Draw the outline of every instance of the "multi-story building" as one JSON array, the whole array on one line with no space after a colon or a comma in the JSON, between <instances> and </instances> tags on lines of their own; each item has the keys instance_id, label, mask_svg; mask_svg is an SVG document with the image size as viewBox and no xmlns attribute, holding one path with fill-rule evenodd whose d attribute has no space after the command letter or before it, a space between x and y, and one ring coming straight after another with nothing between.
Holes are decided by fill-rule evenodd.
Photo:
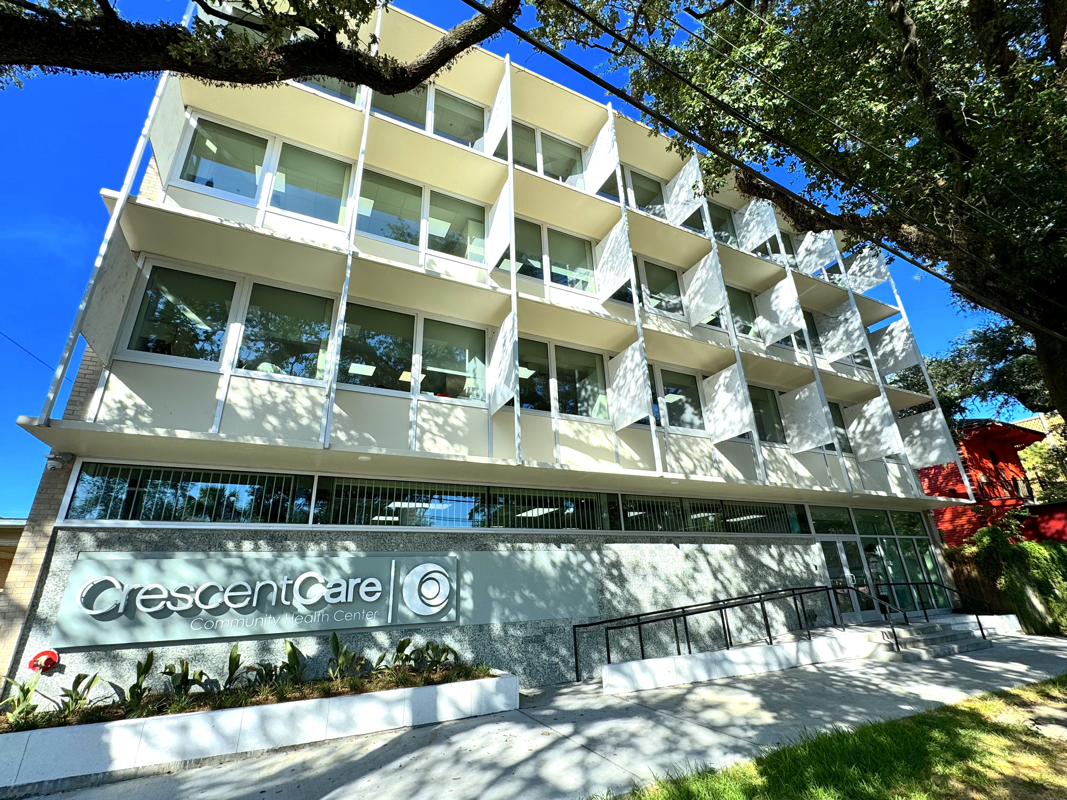
<instances>
[{"instance_id":1,"label":"multi-story building","mask_svg":"<svg viewBox=\"0 0 1067 800\"><path fill-rule=\"evenodd\" d=\"M882 253L830 233L798 235L765 202L748 202L728 189L705 197L696 158L682 158L640 123L484 50L474 50L427 87L395 98L328 81L256 89L215 87L168 75L162 79L125 184L103 196L113 215L61 368L42 413L19 423L53 450L0 606L4 646L16 665L47 647L85 671L106 668L119 681L150 644L162 664L184 655L218 673L235 638L256 661L277 656L286 636L319 661L331 630L372 651L406 634L447 640L470 658L517 671L530 684L572 677L572 623L777 588L834 583L846 619L873 619L872 585L883 580L941 580L929 509L956 502L924 495L915 470L957 459L950 435L930 396L896 389L885 378L921 360ZM392 8L377 21L382 49L404 60L425 49L441 31ZM70 399L61 411L54 402L79 338L86 344Z\"/></svg>"}]
</instances>

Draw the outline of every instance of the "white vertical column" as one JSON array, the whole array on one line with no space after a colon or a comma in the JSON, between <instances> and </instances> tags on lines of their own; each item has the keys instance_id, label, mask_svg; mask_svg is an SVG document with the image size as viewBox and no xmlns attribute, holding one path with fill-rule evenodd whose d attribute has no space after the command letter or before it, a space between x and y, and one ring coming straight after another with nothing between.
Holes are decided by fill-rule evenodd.
<instances>
[{"instance_id":1,"label":"white vertical column","mask_svg":"<svg viewBox=\"0 0 1067 800\"><path fill-rule=\"evenodd\" d=\"M511 314L515 321L516 333L512 355L517 379L514 414L515 459L517 464L523 464L521 444L521 374L519 368L518 272L516 246L514 177L514 157L511 68L510 53L505 58L505 72L504 76L505 90L506 137L508 158L507 169L507 185L509 193L508 203L511 210L509 225L510 301Z\"/></svg>"}]
</instances>

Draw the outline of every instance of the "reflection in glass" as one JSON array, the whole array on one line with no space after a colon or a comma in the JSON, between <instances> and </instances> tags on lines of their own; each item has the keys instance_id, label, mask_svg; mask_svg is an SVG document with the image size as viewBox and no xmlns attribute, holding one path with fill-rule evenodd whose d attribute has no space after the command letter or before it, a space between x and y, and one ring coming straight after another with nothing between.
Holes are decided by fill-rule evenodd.
<instances>
[{"instance_id":1,"label":"reflection in glass","mask_svg":"<svg viewBox=\"0 0 1067 800\"><path fill-rule=\"evenodd\" d=\"M536 134L534 129L514 121L512 135L515 152L514 164L536 172L538 169L537 160Z\"/></svg>"},{"instance_id":2,"label":"reflection in glass","mask_svg":"<svg viewBox=\"0 0 1067 800\"><path fill-rule=\"evenodd\" d=\"M584 188L582 154L581 150L577 147L566 143L546 134L542 133L541 140L543 171L546 176L559 180L579 188Z\"/></svg>"},{"instance_id":3,"label":"reflection in glass","mask_svg":"<svg viewBox=\"0 0 1067 800\"><path fill-rule=\"evenodd\" d=\"M358 106L360 105L360 89L358 85L349 83L330 77L302 79L300 83L336 98L348 101Z\"/></svg>"},{"instance_id":4,"label":"reflection in glass","mask_svg":"<svg viewBox=\"0 0 1067 800\"><path fill-rule=\"evenodd\" d=\"M855 610L849 585L846 576L846 571L842 562L836 541L820 541L831 585L836 589L834 596L840 612L844 614L851 613Z\"/></svg>"},{"instance_id":5,"label":"reflection in glass","mask_svg":"<svg viewBox=\"0 0 1067 800\"><path fill-rule=\"evenodd\" d=\"M606 380L603 358L598 354L557 346L555 351L557 390L560 413L603 419L608 419Z\"/></svg>"},{"instance_id":6,"label":"reflection in glass","mask_svg":"<svg viewBox=\"0 0 1067 800\"><path fill-rule=\"evenodd\" d=\"M683 308L678 276L676 271L645 261L645 274L649 293L648 302L653 309L672 314L683 314Z\"/></svg>"},{"instance_id":7,"label":"reflection in glass","mask_svg":"<svg viewBox=\"0 0 1067 800\"><path fill-rule=\"evenodd\" d=\"M663 197L661 184L656 180L636 172L630 171L631 185L636 206L643 211L662 218L666 218L666 210Z\"/></svg>"},{"instance_id":8,"label":"reflection in glass","mask_svg":"<svg viewBox=\"0 0 1067 800\"><path fill-rule=\"evenodd\" d=\"M589 241L552 229L548 229L548 242L552 282L590 292L595 291L595 286L592 247Z\"/></svg>"},{"instance_id":9,"label":"reflection in glass","mask_svg":"<svg viewBox=\"0 0 1067 800\"><path fill-rule=\"evenodd\" d=\"M456 142L481 150L484 145L484 113L483 108L439 89L435 91L434 112L434 133Z\"/></svg>"},{"instance_id":10,"label":"reflection in glass","mask_svg":"<svg viewBox=\"0 0 1067 800\"><path fill-rule=\"evenodd\" d=\"M549 353L548 344L520 338L518 343L519 359L520 404L522 408L547 412L551 412Z\"/></svg>"},{"instance_id":11,"label":"reflection in glass","mask_svg":"<svg viewBox=\"0 0 1067 800\"><path fill-rule=\"evenodd\" d=\"M483 400L485 384L485 331L436 320L428 319L424 322L423 333L421 393L441 397Z\"/></svg>"},{"instance_id":12,"label":"reflection in glass","mask_svg":"<svg viewBox=\"0 0 1067 800\"><path fill-rule=\"evenodd\" d=\"M890 512L894 529L898 536L908 536L927 537L927 532L923 522L921 513L917 512L899 511Z\"/></svg>"},{"instance_id":13,"label":"reflection in glass","mask_svg":"<svg viewBox=\"0 0 1067 800\"><path fill-rule=\"evenodd\" d=\"M853 449L849 440L841 406L835 402L828 402L829 409L834 423L836 436L842 447L843 452L849 454L853 454ZM835 446L831 443L827 448L833 450Z\"/></svg>"},{"instance_id":14,"label":"reflection in glass","mask_svg":"<svg viewBox=\"0 0 1067 800\"><path fill-rule=\"evenodd\" d=\"M697 378L692 375L674 372L663 369L661 373L664 392L664 401L667 407L668 423L670 426L701 430L705 428L701 409Z\"/></svg>"},{"instance_id":15,"label":"reflection in glass","mask_svg":"<svg viewBox=\"0 0 1067 800\"><path fill-rule=\"evenodd\" d=\"M264 160L267 147L267 139L230 128L201 118L197 123L181 174L180 179L250 199L255 199L262 175Z\"/></svg>"},{"instance_id":16,"label":"reflection in glass","mask_svg":"<svg viewBox=\"0 0 1067 800\"><path fill-rule=\"evenodd\" d=\"M364 169L361 184L357 223L357 230L407 244L418 245L421 214L422 192L420 187Z\"/></svg>"},{"instance_id":17,"label":"reflection in glass","mask_svg":"<svg viewBox=\"0 0 1067 800\"><path fill-rule=\"evenodd\" d=\"M735 226L733 221L732 212L728 208L709 202L708 210L714 238L720 242L736 248L738 244Z\"/></svg>"},{"instance_id":18,"label":"reflection in glass","mask_svg":"<svg viewBox=\"0 0 1067 800\"><path fill-rule=\"evenodd\" d=\"M781 416L777 402L775 390L750 385L749 389L756 423L757 431L760 441L778 444L787 444Z\"/></svg>"},{"instance_id":19,"label":"reflection in glass","mask_svg":"<svg viewBox=\"0 0 1067 800\"><path fill-rule=\"evenodd\" d=\"M282 147L271 195L272 206L340 225L344 225L351 170L350 165L331 158L301 149L285 143Z\"/></svg>"},{"instance_id":20,"label":"reflection in glass","mask_svg":"<svg viewBox=\"0 0 1067 800\"><path fill-rule=\"evenodd\" d=\"M936 584L932 587L936 607L940 609L950 609L952 605L948 592L940 585L941 581L940 574L929 541L925 539L915 539L914 543L920 555L929 580Z\"/></svg>"},{"instance_id":21,"label":"reflection in glass","mask_svg":"<svg viewBox=\"0 0 1067 800\"><path fill-rule=\"evenodd\" d=\"M426 127L427 91L425 87L419 87L412 91L392 96L383 94L379 92L373 92L371 109L388 117L410 123L422 129Z\"/></svg>"},{"instance_id":22,"label":"reflection in glass","mask_svg":"<svg viewBox=\"0 0 1067 800\"><path fill-rule=\"evenodd\" d=\"M235 287L235 282L154 266L141 303L129 344L131 350L210 361L219 361Z\"/></svg>"},{"instance_id":23,"label":"reflection in glass","mask_svg":"<svg viewBox=\"0 0 1067 800\"><path fill-rule=\"evenodd\" d=\"M869 509L854 509L853 511L860 534L868 536L883 536L892 535L887 512L883 510Z\"/></svg>"},{"instance_id":24,"label":"reflection in glass","mask_svg":"<svg viewBox=\"0 0 1067 800\"><path fill-rule=\"evenodd\" d=\"M898 541L909 581L925 584L928 580L924 572L919 556L911 539L900 539ZM921 600L921 605L927 610L936 607L930 586L926 585L912 587L913 593Z\"/></svg>"},{"instance_id":25,"label":"reflection in glass","mask_svg":"<svg viewBox=\"0 0 1067 800\"><path fill-rule=\"evenodd\" d=\"M341 344L338 377L339 383L406 392L410 392L415 316L351 303L346 308L344 333Z\"/></svg>"},{"instance_id":26,"label":"reflection in glass","mask_svg":"<svg viewBox=\"0 0 1067 800\"><path fill-rule=\"evenodd\" d=\"M242 369L321 380L325 377L325 367L333 308L333 299L259 284L254 284L245 321L244 333L236 366Z\"/></svg>"},{"instance_id":27,"label":"reflection in glass","mask_svg":"<svg viewBox=\"0 0 1067 800\"><path fill-rule=\"evenodd\" d=\"M430 193L428 249L449 254L481 263L485 261L484 237L485 233L485 208L481 206L435 192Z\"/></svg>"},{"instance_id":28,"label":"reflection in glass","mask_svg":"<svg viewBox=\"0 0 1067 800\"><path fill-rule=\"evenodd\" d=\"M815 533L825 535L854 535L855 531L847 508L820 506L810 506L810 514Z\"/></svg>"},{"instance_id":29,"label":"reflection in glass","mask_svg":"<svg viewBox=\"0 0 1067 800\"><path fill-rule=\"evenodd\" d=\"M881 538L880 543L886 562L887 569L891 583L902 583L907 581L906 573L894 540L887 538ZM896 598L895 604L904 611L910 611L918 609L909 586L903 585L901 586L894 586L891 595Z\"/></svg>"},{"instance_id":30,"label":"reflection in glass","mask_svg":"<svg viewBox=\"0 0 1067 800\"><path fill-rule=\"evenodd\" d=\"M733 322L737 335L755 337L759 336L753 299L749 292L729 286L726 289Z\"/></svg>"}]
</instances>

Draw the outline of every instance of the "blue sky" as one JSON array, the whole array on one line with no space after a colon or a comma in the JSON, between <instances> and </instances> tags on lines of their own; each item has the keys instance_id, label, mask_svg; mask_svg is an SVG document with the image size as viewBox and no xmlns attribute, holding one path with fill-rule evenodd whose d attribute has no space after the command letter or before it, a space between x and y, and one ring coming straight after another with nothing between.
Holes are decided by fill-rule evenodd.
<instances>
[{"instance_id":1,"label":"blue sky","mask_svg":"<svg viewBox=\"0 0 1067 800\"><path fill-rule=\"evenodd\" d=\"M0 294L0 330L52 366L58 362L108 219L98 191L103 187L119 189L154 91L155 79L120 80L62 76L30 79L21 89L8 88L0 92L0 115L6 122L0 130L0 149L12 155L5 168L9 190L0 195L0 257L6 289ZM0 395L0 516L19 517L27 515L44 463L45 446L15 425L16 416L39 414L53 372L0 335L0 354L8 366ZM894 274L921 348L927 354L943 349L953 338L976 324L978 317L961 315L954 307L947 286L906 265L894 265ZM487 44L495 52L511 52L514 61L592 97L607 100L602 91L506 34ZM445 28L471 15L459 0L401 0L397 5ZM136 0L124 6L124 13L134 18L180 18L186 6L178 0Z\"/></svg>"}]
</instances>

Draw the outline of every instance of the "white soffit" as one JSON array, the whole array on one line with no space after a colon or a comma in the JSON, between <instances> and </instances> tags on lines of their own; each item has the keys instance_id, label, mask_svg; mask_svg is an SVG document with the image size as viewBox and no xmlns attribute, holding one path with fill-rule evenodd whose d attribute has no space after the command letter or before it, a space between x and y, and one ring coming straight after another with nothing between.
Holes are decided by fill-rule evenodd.
<instances>
[{"instance_id":1,"label":"white soffit","mask_svg":"<svg viewBox=\"0 0 1067 800\"><path fill-rule=\"evenodd\" d=\"M876 364L882 376L893 374L903 369L920 364L921 354L910 328L905 320L901 319L870 334L869 338Z\"/></svg>"},{"instance_id":2,"label":"white soffit","mask_svg":"<svg viewBox=\"0 0 1067 800\"><path fill-rule=\"evenodd\" d=\"M720 442L755 430L755 421L744 376L739 365L735 364L704 379L703 384L705 400L704 415L705 425L714 442Z\"/></svg>"},{"instance_id":3,"label":"white soffit","mask_svg":"<svg viewBox=\"0 0 1067 800\"><path fill-rule=\"evenodd\" d=\"M880 248L869 246L860 253L848 268L847 272L849 283L853 290L860 293L865 293L891 278L883 253Z\"/></svg>"},{"instance_id":4,"label":"white soffit","mask_svg":"<svg viewBox=\"0 0 1067 800\"><path fill-rule=\"evenodd\" d=\"M666 212L668 221L675 225L680 225L702 206L703 183L698 160L694 154L683 166L679 172L667 185L665 193Z\"/></svg>"},{"instance_id":5,"label":"white soffit","mask_svg":"<svg viewBox=\"0 0 1067 800\"><path fill-rule=\"evenodd\" d=\"M694 327L711 318L727 304L727 295L717 249L714 249L695 266L683 273L683 286L684 304L688 314L690 326Z\"/></svg>"},{"instance_id":6,"label":"white soffit","mask_svg":"<svg viewBox=\"0 0 1067 800\"><path fill-rule=\"evenodd\" d=\"M81 334L95 353L107 363L121 329L126 307L135 282L137 265L120 226L116 226L103 257L89 301L82 319Z\"/></svg>"},{"instance_id":7,"label":"white soffit","mask_svg":"<svg viewBox=\"0 0 1067 800\"><path fill-rule=\"evenodd\" d=\"M166 183L170 177L179 144L185 129L185 109L178 78L170 74L167 74L153 121L149 133L149 138L152 150L162 183Z\"/></svg>"},{"instance_id":8,"label":"white soffit","mask_svg":"<svg viewBox=\"0 0 1067 800\"><path fill-rule=\"evenodd\" d=\"M858 312L850 300L846 301L828 313L813 312L813 317L823 353L823 357L832 362L843 358L864 348L866 341L866 331Z\"/></svg>"},{"instance_id":9,"label":"white soffit","mask_svg":"<svg viewBox=\"0 0 1067 800\"><path fill-rule=\"evenodd\" d=\"M859 461L868 461L903 452L903 446L893 413L887 401L879 396L858 405L845 407L842 412L846 422L849 440L856 456Z\"/></svg>"},{"instance_id":10,"label":"white soffit","mask_svg":"<svg viewBox=\"0 0 1067 800\"><path fill-rule=\"evenodd\" d=\"M495 152L502 137L506 136L508 123L511 115L510 102L510 68L505 68L503 77L499 86L492 106L490 110L484 139L485 143L485 152L490 155Z\"/></svg>"},{"instance_id":11,"label":"white soffit","mask_svg":"<svg viewBox=\"0 0 1067 800\"><path fill-rule=\"evenodd\" d=\"M493 343L486 375L489 410L492 416L510 400L517 396L518 386L518 374L516 352L518 335L515 312L511 312L505 319L497 333Z\"/></svg>"},{"instance_id":12,"label":"white soffit","mask_svg":"<svg viewBox=\"0 0 1067 800\"><path fill-rule=\"evenodd\" d=\"M609 359L608 367L609 377L609 411L613 428L617 431L627 427L651 414L651 387L649 383L648 365L640 342L635 342L619 354Z\"/></svg>"},{"instance_id":13,"label":"white soffit","mask_svg":"<svg viewBox=\"0 0 1067 800\"><path fill-rule=\"evenodd\" d=\"M633 273L633 257L630 245L627 218L624 213L605 238L595 246L595 265L594 271L595 283L599 302L604 303L630 279Z\"/></svg>"},{"instance_id":14,"label":"white soffit","mask_svg":"<svg viewBox=\"0 0 1067 800\"><path fill-rule=\"evenodd\" d=\"M826 412L816 385L812 383L782 395L778 399L790 451L795 454L833 443L835 439L834 432L830 429Z\"/></svg>"},{"instance_id":15,"label":"white soffit","mask_svg":"<svg viewBox=\"0 0 1067 800\"><path fill-rule=\"evenodd\" d=\"M739 249L750 252L776 234L778 230L777 223L773 207L770 202L763 200L753 200L738 211L734 212L734 217Z\"/></svg>"},{"instance_id":16,"label":"white soffit","mask_svg":"<svg viewBox=\"0 0 1067 800\"><path fill-rule=\"evenodd\" d=\"M486 265L490 270L494 269L501 257L510 252L511 235L513 214L512 203L512 180L510 176L505 183L497 200L490 209L486 223L485 253ZM512 265L512 271L516 266Z\"/></svg>"},{"instance_id":17,"label":"white soffit","mask_svg":"<svg viewBox=\"0 0 1067 800\"><path fill-rule=\"evenodd\" d=\"M905 452L912 467L916 469L944 464L955 461L957 453L956 446L944 417L940 409L937 408L898 420L897 424L904 443Z\"/></svg>"},{"instance_id":18,"label":"white soffit","mask_svg":"<svg viewBox=\"0 0 1067 800\"><path fill-rule=\"evenodd\" d=\"M765 344L769 345L796 331L804 328L804 319L797 289L791 275L787 274L784 279L755 298L755 306L758 329Z\"/></svg>"},{"instance_id":19,"label":"white soffit","mask_svg":"<svg viewBox=\"0 0 1067 800\"><path fill-rule=\"evenodd\" d=\"M813 275L817 272L831 263L836 263L838 255L835 239L832 230L817 232L807 232L804 237L797 251L797 262L799 271L808 275Z\"/></svg>"},{"instance_id":20,"label":"white soffit","mask_svg":"<svg viewBox=\"0 0 1067 800\"><path fill-rule=\"evenodd\" d=\"M583 155L583 167L587 188L591 192L597 192L611 175L615 174L619 161L617 141L614 125L614 115L608 112L608 119L590 146Z\"/></svg>"}]
</instances>

